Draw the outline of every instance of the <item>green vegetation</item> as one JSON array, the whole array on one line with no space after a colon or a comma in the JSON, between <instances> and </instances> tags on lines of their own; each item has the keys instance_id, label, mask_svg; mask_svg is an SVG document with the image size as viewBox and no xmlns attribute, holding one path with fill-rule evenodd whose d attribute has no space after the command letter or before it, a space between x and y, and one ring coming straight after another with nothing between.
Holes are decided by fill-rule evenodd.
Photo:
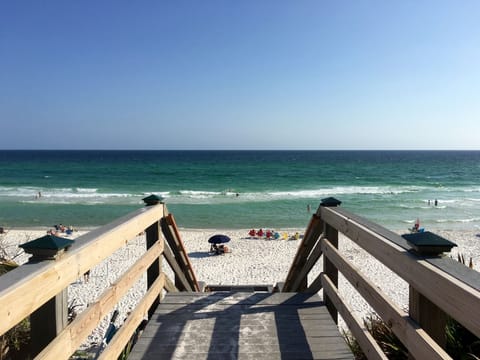
<instances>
[{"instance_id":1,"label":"green vegetation","mask_svg":"<svg viewBox=\"0 0 480 360\"><path fill-rule=\"evenodd\" d=\"M448 319L446 327L446 338L447 342L446 349L447 353L454 359L463 360L480 360L480 340L456 321L452 319ZM396 360L404 359L408 359L408 351L395 335L389 326L379 317L375 314L370 314L364 321L365 326L379 345L388 358ZM347 343L357 360L364 360L367 359L361 348L350 332L344 332L344 336Z\"/></svg>"},{"instance_id":2,"label":"green vegetation","mask_svg":"<svg viewBox=\"0 0 480 360\"><path fill-rule=\"evenodd\" d=\"M28 359L30 357L26 352L26 350L30 341L30 323L28 317L19 323L0 337L0 360ZM14 261L0 257L0 276L19 266ZM3 247L0 251L1 255L6 253Z\"/></svg>"},{"instance_id":3,"label":"green vegetation","mask_svg":"<svg viewBox=\"0 0 480 360\"><path fill-rule=\"evenodd\" d=\"M389 359L408 359L408 351L405 347L394 334L389 326L379 317L375 314L370 314L364 320L364 324L366 328L372 335L377 342L384 353L386 354ZM366 360L367 358L361 349L358 343L350 333L344 331L344 336L351 350L354 354L356 360Z\"/></svg>"},{"instance_id":4,"label":"green vegetation","mask_svg":"<svg viewBox=\"0 0 480 360\"><path fill-rule=\"evenodd\" d=\"M447 351L453 359L470 360L480 360L480 340L473 334L453 319L449 318L447 321L446 331L447 343Z\"/></svg>"},{"instance_id":5,"label":"green vegetation","mask_svg":"<svg viewBox=\"0 0 480 360\"><path fill-rule=\"evenodd\" d=\"M26 318L19 323L4 334L0 336L0 360L30 359L30 355L27 353L28 351L30 339L30 325L29 318ZM0 276L18 267L18 264L13 260L19 255L19 251L11 257L7 249L8 247L5 242L5 233L2 233L0 239Z\"/></svg>"}]
</instances>

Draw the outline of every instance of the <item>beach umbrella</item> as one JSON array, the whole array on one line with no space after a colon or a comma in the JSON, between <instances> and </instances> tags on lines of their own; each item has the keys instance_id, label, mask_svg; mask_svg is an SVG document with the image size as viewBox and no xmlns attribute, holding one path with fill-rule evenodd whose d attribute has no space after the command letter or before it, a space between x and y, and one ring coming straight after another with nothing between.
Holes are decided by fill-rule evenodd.
<instances>
[{"instance_id":1,"label":"beach umbrella","mask_svg":"<svg viewBox=\"0 0 480 360\"><path fill-rule=\"evenodd\" d=\"M208 242L212 244L217 244L226 243L230 241L230 239L229 237L225 235L218 234L209 238Z\"/></svg>"}]
</instances>

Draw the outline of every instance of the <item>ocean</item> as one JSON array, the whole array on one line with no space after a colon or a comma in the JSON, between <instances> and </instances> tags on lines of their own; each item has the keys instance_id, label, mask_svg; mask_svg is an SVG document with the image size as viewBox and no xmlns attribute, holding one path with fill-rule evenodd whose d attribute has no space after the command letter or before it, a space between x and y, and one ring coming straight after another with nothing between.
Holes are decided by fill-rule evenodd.
<instances>
[{"instance_id":1,"label":"ocean","mask_svg":"<svg viewBox=\"0 0 480 360\"><path fill-rule=\"evenodd\" d=\"M151 194L161 195L180 227L209 229L214 228L305 228L311 216L307 208L314 212L323 198L334 197L342 201L342 207L395 231L408 230L418 217L421 226L428 230L464 230L478 232L480 225L480 151L30 151L4 151L0 152L0 227L48 227L60 223L77 227L91 227L105 224L144 205L142 199Z\"/></svg>"}]
</instances>

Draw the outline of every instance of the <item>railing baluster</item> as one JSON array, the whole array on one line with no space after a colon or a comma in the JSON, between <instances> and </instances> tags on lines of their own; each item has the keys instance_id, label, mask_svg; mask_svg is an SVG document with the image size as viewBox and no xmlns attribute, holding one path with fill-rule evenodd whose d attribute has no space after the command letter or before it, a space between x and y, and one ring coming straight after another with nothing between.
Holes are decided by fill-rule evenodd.
<instances>
[{"instance_id":1,"label":"railing baluster","mask_svg":"<svg viewBox=\"0 0 480 360\"><path fill-rule=\"evenodd\" d=\"M161 256L147 269L147 292L158 278L160 274L162 264L161 263ZM159 227L160 226L158 221L154 223L146 229L146 248L147 250L153 246L159 239L160 234ZM158 298L154 301L148 312L149 319L153 314L156 308L160 302L160 293Z\"/></svg>"},{"instance_id":2,"label":"railing baluster","mask_svg":"<svg viewBox=\"0 0 480 360\"><path fill-rule=\"evenodd\" d=\"M325 257L323 261L323 271L328 277L333 284L338 288L338 270L334 264L327 258ZM338 248L338 230L329 224L325 222L325 238L336 248ZM336 309L334 304L327 295L324 294L324 300L328 310L333 319L335 323L338 323L338 313ZM327 198L322 200L321 207L336 207L342 203L336 199L332 198Z\"/></svg>"},{"instance_id":3,"label":"railing baluster","mask_svg":"<svg viewBox=\"0 0 480 360\"><path fill-rule=\"evenodd\" d=\"M324 266L323 271L329 278L334 285L338 288L338 270L334 264L325 256L323 262ZM325 237L334 247L338 249L338 231L330 225L326 224L325 229ZM330 314L335 322L338 323L338 313L333 303L327 295L325 295L324 298L325 303Z\"/></svg>"}]
</instances>

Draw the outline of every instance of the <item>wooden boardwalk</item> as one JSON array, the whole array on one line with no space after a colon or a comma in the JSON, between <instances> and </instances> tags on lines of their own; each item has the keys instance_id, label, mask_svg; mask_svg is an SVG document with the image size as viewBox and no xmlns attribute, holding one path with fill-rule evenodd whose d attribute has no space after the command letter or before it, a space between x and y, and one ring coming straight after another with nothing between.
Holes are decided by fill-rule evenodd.
<instances>
[{"instance_id":1,"label":"wooden boardwalk","mask_svg":"<svg viewBox=\"0 0 480 360\"><path fill-rule=\"evenodd\" d=\"M294 293L227 292L193 293L168 293L159 306L130 354L129 359L206 359L210 360L223 359L350 359L354 358L320 298L317 294Z\"/></svg>"}]
</instances>

